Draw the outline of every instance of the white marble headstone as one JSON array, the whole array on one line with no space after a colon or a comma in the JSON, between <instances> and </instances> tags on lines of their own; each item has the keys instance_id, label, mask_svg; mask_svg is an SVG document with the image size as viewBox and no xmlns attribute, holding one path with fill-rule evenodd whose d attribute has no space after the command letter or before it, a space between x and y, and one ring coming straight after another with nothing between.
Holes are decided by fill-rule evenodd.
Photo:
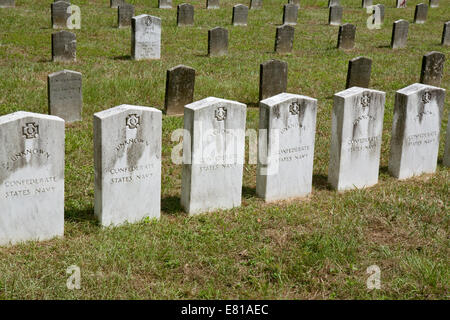
<instances>
[{"instance_id":1,"label":"white marble headstone","mask_svg":"<svg viewBox=\"0 0 450 320\"><path fill-rule=\"evenodd\" d=\"M0 245L13 244L29 240L47 240L64 234L64 165L65 143L65 121L58 117L25 112L17 112L0 117Z\"/></svg>"},{"instance_id":2,"label":"white marble headstone","mask_svg":"<svg viewBox=\"0 0 450 320\"><path fill-rule=\"evenodd\" d=\"M439 140L441 121L445 97L445 89L423 84L417 83L397 91L395 100L393 124L391 138L391 144L389 164L389 171L395 178L404 179L424 173L434 173L436 169L439 147Z\"/></svg>"},{"instance_id":3,"label":"white marble headstone","mask_svg":"<svg viewBox=\"0 0 450 320\"><path fill-rule=\"evenodd\" d=\"M447 121L447 126L446 139L444 152L443 163L445 166L450 167L450 115L449 113L448 123Z\"/></svg>"},{"instance_id":4,"label":"white marble headstone","mask_svg":"<svg viewBox=\"0 0 450 320\"><path fill-rule=\"evenodd\" d=\"M155 59L160 59L161 43L161 19L147 14L143 14L132 18L132 57L134 60Z\"/></svg>"},{"instance_id":5,"label":"white marble headstone","mask_svg":"<svg viewBox=\"0 0 450 320\"><path fill-rule=\"evenodd\" d=\"M338 190L343 190L368 187L376 184L378 179L383 123L385 100L385 92L357 87L352 87L334 95L334 102L332 116L332 132L330 152L330 161L328 175L328 180L332 187Z\"/></svg>"},{"instance_id":6,"label":"white marble headstone","mask_svg":"<svg viewBox=\"0 0 450 320\"><path fill-rule=\"evenodd\" d=\"M222 209L228 209L241 205L242 183L245 143L246 105L238 102L211 97L184 106L184 119L183 160L181 205L190 215Z\"/></svg>"},{"instance_id":7,"label":"white marble headstone","mask_svg":"<svg viewBox=\"0 0 450 320\"><path fill-rule=\"evenodd\" d=\"M317 100L306 96L284 93L260 101L259 137L258 142L258 163L256 189L258 195L267 201L272 201L306 196L312 191L312 180L316 123L317 105Z\"/></svg>"},{"instance_id":8,"label":"white marble headstone","mask_svg":"<svg viewBox=\"0 0 450 320\"><path fill-rule=\"evenodd\" d=\"M113 108L94 114L94 153L95 175L95 214L103 226L119 225L125 222L136 222L147 217L159 219L160 215L161 177L161 156L162 112L154 108L128 105L121 105Z\"/></svg>"}]
</instances>

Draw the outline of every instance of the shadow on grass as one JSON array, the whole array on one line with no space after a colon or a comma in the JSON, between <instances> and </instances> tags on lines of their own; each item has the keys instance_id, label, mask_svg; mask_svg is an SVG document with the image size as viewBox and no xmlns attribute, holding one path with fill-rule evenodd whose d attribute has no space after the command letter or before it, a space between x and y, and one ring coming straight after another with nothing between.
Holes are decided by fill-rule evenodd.
<instances>
[{"instance_id":1,"label":"shadow on grass","mask_svg":"<svg viewBox=\"0 0 450 320\"><path fill-rule=\"evenodd\" d=\"M180 202L180 197L176 196L168 196L161 199L161 211L167 214L172 215L185 214Z\"/></svg>"},{"instance_id":2,"label":"shadow on grass","mask_svg":"<svg viewBox=\"0 0 450 320\"><path fill-rule=\"evenodd\" d=\"M328 176L320 174L314 174L313 177L313 186L318 190L332 190L332 189L328 182Z\"/></svg>"},{"instance_id":3,"label":"shadow on grass","mask_svg":"<svg viewBox=\"0 0 450 320\"><path fill-rule=\"evenodd\" d=\"M95 218L94 213L94 209L92 208L87 208L89 209L83 208L85 209L73 209L65 210L65 215L64 219L67 221L72 222L85 222L92 225L98 225L98 220Z\"/></svg>"},{"instance_id":4,"label":"shadow on grass","mask_svg":"<svg viewBox=\"0 0 450 320\"><path fill-rule=\"evenodd\" d=\"M246 199L256 198L257 197L256 188L244 186L242 188L242 197Z\"/></svg>"},{"instance_id":5,"label":"shadow on grass","mask_svg":"<svg viewBox=\"0 0 450 320\"><path fill-rule=\"evenodd\" d=\"M380 45L382 46L378 46L376 47L381 49L382 48L391 48L391 45Z\"/></svg>"},{"instance_id":6,"label":"shadow on grass","mask_svg":"<svg viewBox=\"0 0 450 320\"><path fill-rule=\"evenodd\" d=\"M113 60L131 60L131 55L121 55L123 56L119 56L113 57Z\"/></svg>"}]
</instances>

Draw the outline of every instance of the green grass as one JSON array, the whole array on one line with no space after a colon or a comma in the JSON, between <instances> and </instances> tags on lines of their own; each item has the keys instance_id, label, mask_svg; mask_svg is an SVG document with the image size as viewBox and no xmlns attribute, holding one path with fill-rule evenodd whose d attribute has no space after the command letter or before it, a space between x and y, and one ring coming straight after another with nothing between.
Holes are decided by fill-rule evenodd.
<instances>
[{"instance_id":1,"label":"green grass","mask_svg":"<svg viewBox=\"0 0 450 320\"><path fill-rule=\"evenodd\" d=\"M443 23L449 18L450 4L444 0L438 9L429 9L428 21L423 25L411 24L407 49L393 51L389 47L393 21L403 18L412 22L415 5L422 1L408 1L408 9L393 9L394 0L374 1L386 5L385 24L381 30L366 29L368 15L360 6L361 0L341 0L345 8L343 20L357 25L356 49L346 52L336 50L338 28L326 25L328 18L327 0L303 0L296 29L293 54L280 56L273 53L276 26L281 23L283 1L264 0L264 10L249 11L249 27L231 27L232 0L222 0L220 10L205 10L205 1L190 1L195 7L195 27L176 28L176 10L158 10L156 0L130 0L136 7L136 15L146 13L162 17L162 60L136 62L130 60L130 29L116 29L116 10L108 8L108 0L72 1L81 7L82 29L77 31L77 62L69 64L51 63L50 1L16 0L16 9L0 9L0 115L22 110L40 113L47 113L47 74L66 68L83 73L83 121L66 127L66 198L64 238L40 243L31 242L0 249L0 299L183 299L187 298L310 299L448 299L449 279L449 169L441 166L445 135L441 134L439 164L436 174L398 182L387 174L387 168L395 91L419 80L422 56L433 49L448 55L442 86L448 90L450 82L449 49L440 46ZM163 117L162 217L159 222L150 221L109 229L100 228L93 216L94 175L93 166L92 114L125 103L163 108L166 70L178 64L189 65L197 70L195 101L212 95L249 104L247 128L257 128L259 64L271 58L279 58L289 63L288 91L317 98L319 102L312 195L308 199L267 205L255 195L255 165L245 165L242 207L190 218L180 208L181 167L170 162L171 149L178 143L170 140L172 131L183 126L182 118ZM371 87L387 92L379 184L369 189L338 193L329 189L326 182L330 142L332 95L344 89L348 60L361 55L373 58ZM230 44L228 57L207 58L207 30L216 26L229 28ZM71 264L81 267L82 282L80 290L71 291L66 288L66 270ZM381 290L368 290L366 268L377 264L381 270ZM449 106L447 98L441 131L445 132Z\"/></svg>"}]
</instances>

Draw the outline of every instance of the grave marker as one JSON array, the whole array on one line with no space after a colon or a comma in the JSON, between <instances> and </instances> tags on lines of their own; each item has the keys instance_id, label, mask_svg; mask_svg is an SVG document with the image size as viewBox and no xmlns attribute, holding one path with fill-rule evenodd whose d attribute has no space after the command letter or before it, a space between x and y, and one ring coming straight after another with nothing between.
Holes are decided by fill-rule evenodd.
<instances>
[{"instance_id":1,"label":"grave marker","mask_svg":"<svg viewBox=\"0 0 450 320\"><path fill-rule=\"evenodd\" d=\"M161 153L162 115L161 111L154 108L128 105L120 105L120 106L94 114L94 158L95 180L95 202L94 211L102 226L120 225L126 222L133 223L147 217L159 219L160 215L161 177Z\"/></svg>"},{"instance_id":2,"label":"grave marker","mask_svg":"<svg viewBox=\"0 0 450 320\"><path fill-rule=\"evenodd\" d=\"M281 25L283 26L278 26L276 29L275 52L281 54L288 53L292 52L293 46L295 28L289 25Z\"/></svg>"},{"instance_id":3,"label":"grave marker","mask_svg":"<svg viewBox=\"0 0 450 320\"><path fill-rule=\"evenodd\" d=\"M450 167L450 115L449 113L449 118L447 124L446 142L444 152L443 161L443 165L449 167Z\"/></svg>"},{"instance_id":4,"label":"grave marker","mask_svg":"<svg viewBox=\"0 0 450 320\"><path fill-rule=\"evenodd\" d=\"M286 62L272 59L261 64L260 67L259 99L259 100L263 100L273 96L287 91L287 85L288 65Z\"/></svg>"},{"instance_id":5,"label":"grave marker","mask_svg":"<svg viewBox=\"0 0 450 320\"><path fill-rule=\"evenodd\" d=\"M110 0L110 8L118 8L120 5L124 5L125 4L125 0Z\"/></svg>"},{"instance_id":6,"label":"grave marker","mask_svg":"<svg viewBox=\"0 0 450 320\"><path fill-rule=\"evenodd\" d=\"M391 42L391 48L393 49L397 49L406 47L407 43L408 31L409 25L408 21L404 20L401 19L394 22L393 27Z\"/></svg>"},{"instance_id":7,"label":"grave marker","mask_svg":"<svg viewBox=\"0 0 450 320\"><path fill-rule=\"evenodd\" d=\"M132 18L132 49L131 55L133 60L154 59L160 59L161 43L161 19L150 15L143 14Z\"/></svg>"},{"instance_id":8,"label":"grave marker","mask_svg":"<svg viewBox=\"0 0 450 320\"><path fill-rule=\"evenodd\" d=\"M210 97L185 106L184 117L184 123L185 135L183 139L183 164L182 181L181 204L185 211L191 215L223 209L229 209L241 205L242 183L245 148L246 105L238 102Z\"/></svg>"},{"instance_id":9,"label":"grave marker","mask_svg":"<svg viewBox=\"0 0 450 320\"><path fill-rule=\"evenodd\" d=\"M297 6L299 9L300 7L300 0L288 0L289 5L290 4L293 4Z\"/></svg>"},{"instance_id":10,"label":"grave marker","mask_svg":"<svg viewBox=\"0 0 450 320\"><path fill-rule=\"evenodd\" d=\"M367 8L373 5L373 0L362 0L362 8Z\"/></svg>"},{"instance_id":11,"label":"grave marker","mask_svg":"<svg viewBox=\"0 0 450 320\"><path fill-rule=\"evenodd\" d=\"M194 24L194 7L190 4L185 3L177 6L177 25L180 26L193 26Z\"/></svg>"},{"instance_id":12,"label":"grave marker","mask_svg":"<svg viewBox=\"0 0 450 320\"><path fill-rule=\"evenodd\" d=\"M334 95L334 102L332 116L332 131L328 180L332 187L340 191L356 188L363 188L375 185L378 181L383 122L385 99L385 93L380 91L356 87L352 87Z\"/></svg>"},{"instance_id":13,"label":"grave marker","mask_svg":"<svg viewBox=\"0 0 450 320\"><path fill-rule=\"evenodd\" d=\"M208 31L208 54L210 57L223 56L228 53L228 30L219 26Z\"/></svg>"},{"instance_id":14,"label":"grave marker","mask_svg":"<svg viewBox=\"0 0 450 320\"><path fill-rule=\"evenodd\" d=\"M62 70L48 75L48 109L49 114L57 116L63 119L67 123L69 123L82 120L82 75L81 73L69 70Z\"/></svg>"},{"instance_id":15,"label":"grave marker","mask_svg":"<svg viewBox=\"0 0 450 320\"><path fill-rule=\"evenodd\" d=\"M219 0L205 0L207 1L206 5L207 9L219 9L220 7Z\"/></svg>"},{"instance_id":16,"label":"grave marker","mask_svg":"<svg viewBox=\"0 0 450 320\"><path fill-rule=\"evenodd\" d=\"M394 115L391 138L391 143L389 163L389 172L395 177L399 179L404 179L424 173L434 173L436 169L439 146L439 138L441 122L445 96L445 90L437 87L417 83L397 91L395 99Z\"/></svg>"},{"instance_id":17,"label":"grave marker","mask_svg":"<svg viewBox=\"0 0 450 320\"><path fill-rule=\"evenodd\" d=\"M13 0L0 0L0 8L8 8L15 7L15 1Z\"/></svg>"},{"instance_id":18,"label":"grave marker","mask_svg":"<svg viewBox=\"0 0 450 320\"><path fill-rule=\"evenodd\" d=\"M256 188L257 195L268 201L272 201L306 196L311 193L312 183L317 104L317 100L309 97L285 93L260 101L259 137L258 148L258 162Z\"/></svg>"},{"instance_id":19,"label":"grave marker","mask_svg":"<svg viewBox=\"0 0 450 320\"><path fill-rule=\"evenodd\" d=\"M67 21L71 15L71 11L70 6L72 5L68 2L62 1L56 1L58 2L51 3L51 17L52 27L53 29L57 29L62 28L62 29L67 28Z\"/></svg>"},{"instance_id":20,"label":"grave marker","mask_svg":"<svg viewBox=\"0 0 450 320\"><path fill-rule=\"evenodd\" d=\"M333 6L329 7L329 25L340 26L342 21L343 11L343 7L339 6Z\"/></svg>"},{"instance_id":21,"label":"grave marker","mask_svg":"<svg viewBox=\"0 0 450 320\"><path fill-rule=\"evenodd\" d=\"M396 7L399 8L406 8L407 6L407 0L396 0Z\"/></svg>"},{"instance_id":22,"label":"grave marker","mask_svg":"<svg viewBox=\"0 0 450 320\"><path fill-rule=\"evenodd\" d=\"M124 4L119 6L118 9L118 26L119 28L130 27L132 18L135 14L135 9L133 5L126 3Z\"/></svg>"},{"instance_id":23,"label":"grave marker","mask_svg":"<svg viewBox=\"0 0 450 320\"><path fill-rule=\"evenodd\" d=\"M353 49L355 45L356 28L357 27L351 24L347 23L342 25L339 28L338 41L337 48L347 50Z\"/></svg>"},{"instance_id":24,"label":"grave marker","mask_svg":"<svg viewBox=\"0 0 450 320\"><path fill-rule=\"evenodd\" d=\"M441 44L445 46L450 46L450 21L447 21L444 25L443 31Z\"/></svg>"},{"instance_id":25,"label":"grave marker","mask_svg":"<svg viewBox=\"0 0 450 320\"><path fill-rule=\"evenodd\" d=\"M250 10L254 10L261 9L263 4L263 0L251 0L250 3Z\"/></svg>"},{"instance_id":26,"label":"grave marker","mask_svg":"<svg viewBox=\"0 0 450 320\"><path fill-rule=\"evenodd\" d=\"M429 7L432 8L438 8L439 6L439 0L430 0L429 3Z\"/></svg>"},{"instance_id":27,"label":"grave marker","mask_svg":"<svg viewBox=\"0 0 450 320\"><path fill-rule=\"evenodd\" d=\"M414 23L418 24L422 24L426 22L428 11L428 5L423 3L416 5L414 17Z\"/></svg>"},{"instance_id":28,"label":"grave marker","mask_svg":"<svg viewBox=\"0 0 450 320\"><path fill-rule=\"evenodd\" d=\"M52 62L72 62L76 61L76 34L63 30L52 34Z\"/></svg>"},{"instance_id":29,"label":"grave marker","mask_svg":"<svg viewBox=\"0 0 450 320\"><path fill-rule=\"evenodd\" d=\"M235 26L247 26L248 12L248 7L244 5L240 4L233 6L232 19L232 24Z\"/></svg>"},{"instance_id":30,"label":"grave marker","mask_svg":"<svg viewBox=\"0 0 450 320\"><path fill-rule=\"evenodd\" d=\"M420 83L426 84L438 87L440 88L443 75L445 60L446 59L444 54L436 51L432 51L424 55L422 61L422 66L421 70Z\"/></svg>"},{"instance_id":31,"label":"grave marker","mask_svg":"<svg viewBox=\"0 0 450 320\"><path fill-rule=\"evenodd\" d=\"M26 112L18 112L0 117L0 135L3 139L0 148L0 245L14 244L29 240L47 240L57 236L62 237L64 233L64 180L65 130L64 121L58 117Z\"/></svg>"},{"instance_id":32,"label":"grave marker","mask_svg":"<svg viewBox=\"0 0 450 320\"><path fill-rule=\"evenodd\" d=\"M172 0L158 0L158 7L161 9L171 9L172 7Z\"/></svg>"},{"instance_id":33,"label":"grave marker","mask_svg":"<svg viewBox=\"0 0 450 320\"><path fill-rule=\"evenodd\" d=\"M297 23L298 15L298 6L294 4L285 4L283 8L283 24L294 25L298 24Z\"/></svg>"},{"instance_id":34,"label":"grave marker","mask_svg":"<svg viewBox=\"0 0 450 320\"><path fill-rule=\"evenodd\" d=\"M183 65L179 65L168 70L167 71L166 85L165 102L165 111L167 115L183 115L184 111L184 106L193 102L194 89L195 85L195 69Z\"/></svg>"},{"instance_id":35,"label":"grave marker","mask_svg":"<svg viewBox=\"0 0 450 320\"><path fill-rule=\"evenodd\" d=\"M364 57L358 57L349 61L347 77L346 88L357 87L368 88L370 83L371 72L372 60L368 58Z\"/></svg>"},{"instance_id":36,"label":"grave marker","mask_svg":"<svg viewBox=\"0 0 450 320\"><path fill-rule=\"evenodd\" d=\"M328 7L335 6L340 6L340 1L338 0L329 0L328 3Z\"/></svg>"}]
</instances>

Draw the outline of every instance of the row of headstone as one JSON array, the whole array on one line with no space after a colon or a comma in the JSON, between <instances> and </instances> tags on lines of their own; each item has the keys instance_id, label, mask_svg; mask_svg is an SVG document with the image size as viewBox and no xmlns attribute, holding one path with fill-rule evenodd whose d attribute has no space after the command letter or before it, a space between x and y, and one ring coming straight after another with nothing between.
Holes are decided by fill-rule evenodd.
<instances>
[{"instance_id":1,"label":"row of headstone","mask_svg":"<svg viewBox=\"0 0 450 320\"><path fill-rule=\"evenodd\" d=\"M30 240L43 240L64 234L64 121L58 117L22 112L0 117L0 134L5 142L0 145L0 203L2 210L0 229L0 245ZM154 108L125 105L94 114L95 214L104 226L119 225L125 222L135 222L147 217L160 218L162 113ZM246 105L238 102L210 97L184 106L183 168L182 172L181 205L190 215L241 206L243 170L245 150ZM272 201L306 196L311 193L317 109L317 99L294 94L281 93L260 101L258 160L256 186L257 194L266 201ZM370 187L378 182L385 102L385 92L353 86L334 95L328 180L332 187L340 191L349 189ZM426 173L433 173L436 169L445 92L442 88L417 83L397 91L395 101L388 171L400 180ZM448 136L443 164L448 164Z\"/></svg>"},{"instance_id":2,"label":"row of headstone","mask_svg":"<svg viewBox=\"0 0 450 320\"><path fill-rule=\"evenodd\" d=\"M52 28L54 29L58 29L62 28L63 29L67 28L67 21L71 15L71 3L67 1L59 1L51 3L51 20Z\"/></svg>"},{"instance_id":3,"label":"row of headstone","mask_svg":"<svg viewBox=\"0 0 450 320\"><path fill-rule=\"evenodd\" d=\"M48 102L49 114L57 116L69 123L81 120L82 106L82 74L68 69L48 75ZM164 110L167 115L182 115L184 111L184 106L193 102L195 82L195 69L182 65L167 70ZM260 100L286 91L287 83L287 63L276 60L271 60L261 65L260 78ZM433 51L423 56L420 78L420 83L440 87L444 71L445 57L443 53ZM357 57L349 61L346 84L346 88L356 87L369 88L372 68L372 60L366 57ZM275 51L284 53L292 50L293 26L280 26L277 30L277 38L275 46Z\"/></svg>"},{"instance_id":4,"label":"row of headstone","mask_svg":"<svg viewBox=\"0 0 450 320\"><path fill-rule=\"evenodd\" d=\"M407 0L396 0L396 7L399 8L406 8L407 6ZM430 8L435 8L439 7L439 0L429 0L429 4Z\"/></svg>"},{"instance_id":5,"label":"row of headstone","mask_svg":"<svg viewBox=\"0 0 450 320\"><path fill-rule=\"evenodd\" d=\"M131 55L134 60L153 59L159 59L161 52L161 18L144 14L134 17L134 6L126 4L118 6L118 27L128 27L131 22L132 32L132 42ZM294 34L294 29L287 27L296 23L298 6L294 4L285 5L284 25L277 28L275 47L275 53L287 53L292 51ZM52 34L52 53L53 61L76 61L76 35L66 31ZM227 54L228 46L228 31L223 28L214 28L208 32L208 56L221 56ZM391 42L391 49L397 49L406 47L408 34L409 23L405 20L394 21ZM355 47L356 26L347 23L339 27L337 48L351 50ZM189 5L178 6L178 25L193 25L193 7ZM238 5L233 8L233 25L245 25L248 14L248 8L242 5ZM342 17L342 7L330 6L329 23L337 25ZM443 25L442 45L449 45L450 39L449 21ZM56 19L57 15L51 15L54 28L63 27L64 18ZM53 13L53 5L63 5L67 8L68 3L59 1L51 5ZM295 14L292 16L286 12L286 8L291 8ZM415 21L420 21L420 14ZM180 13L189 13L184 16Z\"/></svg>"}]
</instances>

